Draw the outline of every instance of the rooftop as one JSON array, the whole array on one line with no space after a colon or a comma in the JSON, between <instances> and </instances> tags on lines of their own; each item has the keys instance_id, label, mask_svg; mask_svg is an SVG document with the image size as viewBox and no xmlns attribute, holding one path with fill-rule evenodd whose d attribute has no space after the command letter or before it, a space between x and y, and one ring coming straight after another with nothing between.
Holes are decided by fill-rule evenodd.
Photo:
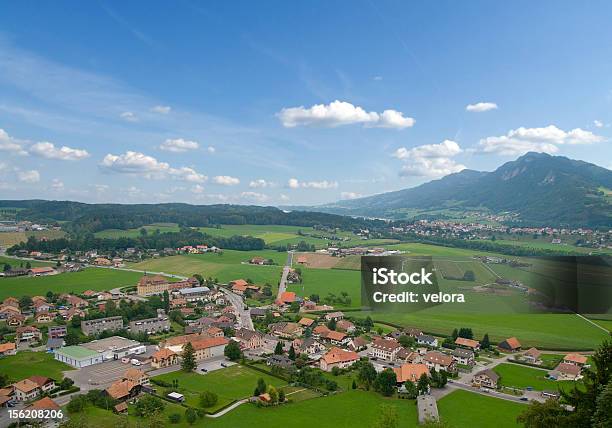
<instances>
[{"instance_id":1,"label":"rooftop","mask_svg":"<svg viewBox=\"0 0 612 428\"><path fill-rule=\"evenodd\" d=\"M82 346L76 345L71 346L66 346L56 350L55 352L66 356L73 359L82 359L97 356L98 352L88 349Z\"/></svg>"}]
</instances>

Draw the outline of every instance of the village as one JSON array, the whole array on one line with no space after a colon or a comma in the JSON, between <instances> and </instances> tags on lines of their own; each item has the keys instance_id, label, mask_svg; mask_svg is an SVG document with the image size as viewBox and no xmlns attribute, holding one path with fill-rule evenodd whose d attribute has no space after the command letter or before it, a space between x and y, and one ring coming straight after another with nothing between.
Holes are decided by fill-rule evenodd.
<instances>
[{"instance_id":1,"label":"village","mask_svg":"<svg viewBox=\"0 0 612 428\"><path fill-rule=\"evenodd\" d=\"M287 290L287 284L300 282L300 269L292 267L294 258L290 252L280 280L277 294L266 304L255 306L253 296L270 294L270 288L239 277L224 284L203 276L183 277L144 273L134 286L111 290L39 295L29 298L7 297L0 306L0 318L5 324L4 342L0 344L0 358L43 353L72 368L57 379L37 374L5 383L0 391L1 425L9 426L16 411L53 410L57 421L68 415L59 411L67 406L74 409L81 398L96 396L114 413L123 414L143 400L173 403L186 412L196 407L202 416L216 417L215 412L230 412L239 405L280 406L288 402L290 397L270 385L256 389L256 394L232 400L222 407L194 405L192 395L198 393L172 379L175 373L188 373L193 377L205 377L243 367L284 384L300 386L318 395L334 394L340 389L339 382L343 375L354 373L352 388L373 388L382 395L416 400L420 422L439 419L436 401L458 389L516 402L542 401L559 398L559 389L515 388L503 383L498 367L539 368L545 370L549 385L579 381L589 366L588 355L575 352L542 351L532 347L524 349L518 337L509 337L498 343L490 343L488 335L476 341L470 328L460 326L447 336L434 335L415 327L383 328L369 317L364 319ZM67 258L55 267L27 267L6 269L4 276L26 275L34 277L62 274L76 268ZM103 257L92 251L77 262L103 268L122 268L122 260ZM203 246L177 248L177 252L198 253L222 250ZM253 256L244 263L264 266L273 261ZM207 390L211 397L221 395L221 391ZM305 258L295 257L297 266L305 263Z\"/></svg>"}]
</instances>

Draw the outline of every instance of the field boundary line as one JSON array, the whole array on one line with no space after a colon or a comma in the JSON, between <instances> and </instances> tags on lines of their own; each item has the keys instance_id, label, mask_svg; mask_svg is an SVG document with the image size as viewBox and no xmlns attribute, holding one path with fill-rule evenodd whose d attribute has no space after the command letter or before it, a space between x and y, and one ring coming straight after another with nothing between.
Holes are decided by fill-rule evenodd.
<instances>
[{"instance_id":1,"label":"field boundary line","mask_svg":"<svg viewBox=\"0 0 612 428\"><path fill-rule=\"evenodd\" d=\"M610 332L605 328L591 320L578 313L576 313L577 316L588 322L593 325L609 334Z\"/></svg>"}]
</instances>

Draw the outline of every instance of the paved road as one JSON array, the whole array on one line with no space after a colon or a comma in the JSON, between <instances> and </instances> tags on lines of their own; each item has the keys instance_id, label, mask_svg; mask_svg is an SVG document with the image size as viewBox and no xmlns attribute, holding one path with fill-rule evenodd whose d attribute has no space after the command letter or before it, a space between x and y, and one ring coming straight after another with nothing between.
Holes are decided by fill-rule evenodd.
<instances>
[{"instance_id":1,"label":"paved road","mask_svg":"<svg viewBox=\"0 0 612 428\"><path fill-rule=\"evenodd\" d=\"M246 403L250 400L248 399L242 399L233 404L217 413L213 414L206 414L206 417L213 418L217 418L222 416L231 411L242 404Z\"/></svg>"},{"instance_id":2,"label":"paved road","mask_svg":"<svg viewBox=\"0 0 612 428\"><path fill-rule=\"evenodd\" d=\"M250 312L244 301L242 297L238 295L227 289L221 288L221 290L225 293L236 312L238 326L244 328L251 330L255 329L254 328L251 317L250 316Z\"/></svg>"},{"instance_id":3,"label":"paved road","mask_svg":"<svg viewBox=\"0 0 612 428\"><path fill-rule=\"evenodd\" d=\"M292 265L293 252L289 250L286 263L283 269L282 275L279 283L278 298L280 299L281 295L286 291L286 285L287 277Z\"/></svg>"}]
</instances>

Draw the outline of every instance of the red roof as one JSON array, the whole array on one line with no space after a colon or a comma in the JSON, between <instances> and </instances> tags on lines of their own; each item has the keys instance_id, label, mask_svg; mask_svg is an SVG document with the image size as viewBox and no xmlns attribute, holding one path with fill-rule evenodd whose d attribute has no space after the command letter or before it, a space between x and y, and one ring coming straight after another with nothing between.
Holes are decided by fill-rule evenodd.
<instances>
[{"instance_id":1,"label":"red roof","mask_svg":"<svg viewBox=\"0 0 612 428\"><path fill-rule=\"evenodd\" d=\"M333 347L321 358L328 364L332 364L336 363L343 362L355 361L359 359L359 355L356 352L348 351L335 347Z\"/></svg>"},{"instance_id":2,"label":"red roof","mask_svg":"<svg viewBox=\"0 0 612 428\"><path fill-rule=\"evenodd\" d=\"M295 301L296 300L296 296L295 292L286 291L282 293L279 299L282 303L291 303Z\"/></svg>"}]
</instances>

